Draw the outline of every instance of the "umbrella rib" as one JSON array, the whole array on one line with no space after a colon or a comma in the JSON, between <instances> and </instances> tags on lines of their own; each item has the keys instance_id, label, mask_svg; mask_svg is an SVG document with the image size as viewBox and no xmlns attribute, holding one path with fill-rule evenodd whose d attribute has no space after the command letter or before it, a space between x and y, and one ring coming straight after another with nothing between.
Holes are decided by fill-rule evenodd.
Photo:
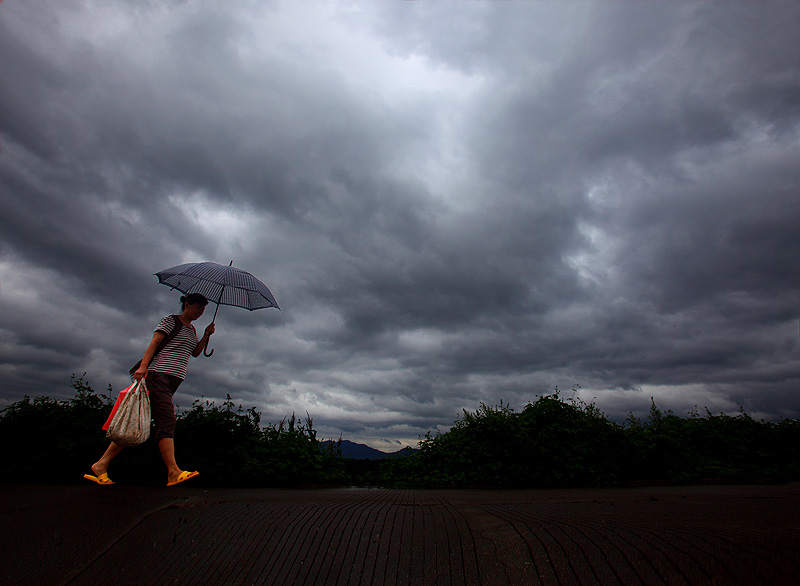
<instances>
[{"instance_id":1,"label":"umbrella rib","mask_svg":"<svg viewBox=\"0 0 800 586\"><path fill-rule=\"evenodd\" d=\"M220 292L219 298L217 302L217 307L215 311L214 315L212 319L212 323L215 323L216 316L220 306L225 287L224 283Z\"/></svg>"}]
</instances>

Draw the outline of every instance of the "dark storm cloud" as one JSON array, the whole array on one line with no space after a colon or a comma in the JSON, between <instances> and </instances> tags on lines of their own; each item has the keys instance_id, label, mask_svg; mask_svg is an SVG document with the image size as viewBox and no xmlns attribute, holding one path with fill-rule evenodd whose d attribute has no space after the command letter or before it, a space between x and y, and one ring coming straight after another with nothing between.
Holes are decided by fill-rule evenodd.
<instances>
[{"instance_id":1,"label":"dark storm cloud","mask_svg":"<svg viewBox=\"0 0 800 586\"><path fill-rule=\"evenodd\" d=\"M798 4L635 3L395 3L365 6L336 3L297 5L193 2L128 4L86 2L55 10L37 2L0 5L0 57L7 66L0 92L0 225L2 400L11 402L26 393L56 395L70 372L86 372L95 387L120 386L160 315L176 310L177 294L155 284L153 272L182 262L229 259L267 281L283 311L220 310L215 359L197 361L179 403L187 407L197 395L259 405L268 420L309 410L324 433L377 442L415 437L450 423L462 409L506 399L519 408L535 394L579 384L615 417L648 409L650 396L679 412L697 405L735 411L741 404L761 417L796 416L797 298L798 148L800 85L796 64Z\"/></svg>"}]
</instances>

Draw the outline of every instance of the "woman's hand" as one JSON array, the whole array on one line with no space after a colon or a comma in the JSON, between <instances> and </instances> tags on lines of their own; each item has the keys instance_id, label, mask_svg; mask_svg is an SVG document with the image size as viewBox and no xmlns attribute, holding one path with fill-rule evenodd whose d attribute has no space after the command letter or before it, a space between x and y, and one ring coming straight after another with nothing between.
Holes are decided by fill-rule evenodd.
<instances>
[{"instance_id":1,"label":"woman's hand","mask_svg":"<svg viewBox=\"0 0 800 586\"><path fill-rule=\"evenodd\" d=\"M147 373L147 367L143 365L142 365L134 372L133 377L136 380L141 380L146 377Z\"/></svg>"},{"instance_id":2,"label":"woman's hand","mask_svg":"<svg viewBox=\"0 0 800 586\"><path fill-rule=\"evenodd\" d=\"M207 347L210 336L215 332L215 327L213 322L205 328L204 336L199 340L199 342L192 353L192 357L198 357L203 351Z\"/></svg>"}]
</instances>

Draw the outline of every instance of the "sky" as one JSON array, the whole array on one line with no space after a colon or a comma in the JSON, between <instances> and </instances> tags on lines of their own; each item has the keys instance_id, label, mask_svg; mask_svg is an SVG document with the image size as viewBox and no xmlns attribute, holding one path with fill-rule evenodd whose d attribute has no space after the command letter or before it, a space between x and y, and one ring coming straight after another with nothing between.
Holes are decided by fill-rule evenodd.
<instances>
[{"instance_id":1,"label":"sky","mask_svg":"<svg viewBox=\"0 0 800 586\"><path fill-rule=\"evenodd\" d=\"M170 0L4 1L0 9L0 408L27 396L71 397L70 375L81 376L99 392L125 388L128 368L142 355L161 316L179 312L179 294L159 284L153 273L182 263L212 261L249 271L269 287L281 308L250 311L221 306L211 357L194 359L175 400L182 411L198 398L258 408L265 423L308 412L321 438L346 438L388 451L415 444L428 432L447 431L463 411L502 402L517 410L558 388L562 397L591 401L610 418L622 422L628 413L646 417L652 402L681 416L694 409L772 420L800 417L800 272L800 2L522 1ZM196 324L200 331L211 321L212 305Z\"/></svg>"}]
</instances>

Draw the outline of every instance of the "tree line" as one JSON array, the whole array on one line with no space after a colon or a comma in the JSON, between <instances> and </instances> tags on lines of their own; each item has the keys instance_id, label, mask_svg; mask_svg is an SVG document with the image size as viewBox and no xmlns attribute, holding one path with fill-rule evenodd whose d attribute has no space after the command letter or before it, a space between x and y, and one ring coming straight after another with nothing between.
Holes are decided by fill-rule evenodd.
<instances>
[{"instance_id":1,"label":"tree line","mask_svg":"<svg viewBox=\"0 0 800 586\"><path fill-rule=\"evenodd\" d=\"M199 399L178 416L180 462L202 472L197 484L214 486L289 487L307 486L464 487L540 488L741 482L784 482L800 479L800 420L784 419L778 422L756 421L743 411L733 415L692 412L683 417L659 409L653 401L647 420L630 415L622 425L610 420L593 404L574 398L564 398L557 389L554 393L538 396L519 412L504 404L493 406L481 403L475 411L464 411L449 431L421 437L417 451L410 456L379 461L353 461L342 457L336 442L320 443L310 415L298 419L293 413L277 423L262 424L259 411L235 406L229 395L221 405ZM0 411L0 441L6 456L0 460L0 482L77 483L108 444L101 427L113 406L111 387L106 395L95 392L83 377L70 379L75 394L70 400L25 397ZM164 472L157 446L152 438L141 446L125 450L113 465L110 475L117 483L162 485Z\"/></svg>"}]
</instances>

